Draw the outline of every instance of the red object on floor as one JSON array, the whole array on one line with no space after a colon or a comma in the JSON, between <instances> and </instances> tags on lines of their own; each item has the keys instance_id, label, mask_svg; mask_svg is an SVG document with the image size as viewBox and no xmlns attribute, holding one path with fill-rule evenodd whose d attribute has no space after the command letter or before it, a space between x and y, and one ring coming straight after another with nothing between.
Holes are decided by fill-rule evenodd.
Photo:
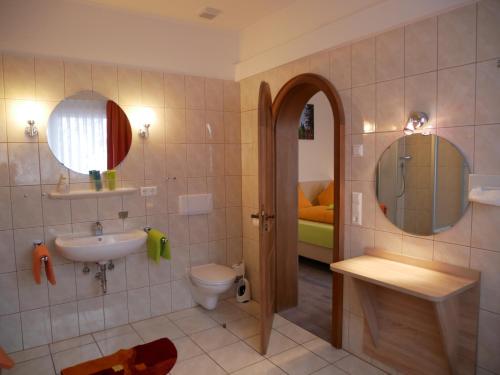
<instances>
[{"instance_id":1,"label":"red object on floor","mask_svg":"<svg viewBox=\"0 0 500 375\"><path fill-rule=\"evenodd\" d=\"M61 375L166 375L174 366L177 359L177 351L173 343L168 338L164 338L145 344L136 346L130 349L121 350L111 355L82 363L62 370Z\"/></svg>"}]
</instances>

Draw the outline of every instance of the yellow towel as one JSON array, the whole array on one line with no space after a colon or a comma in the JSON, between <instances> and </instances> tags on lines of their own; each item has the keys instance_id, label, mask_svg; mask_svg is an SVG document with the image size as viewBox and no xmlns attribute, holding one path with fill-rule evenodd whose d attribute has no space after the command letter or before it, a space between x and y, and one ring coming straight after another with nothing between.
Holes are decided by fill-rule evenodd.
<instances>
[{"instance_id":1,"label":"yellow towel","mask_svg":"<svg viewBox=\"0 0 500 375\"><path fill-rule=\"evenodd\" d=\"M152 259L158 264L161 256L166 259L171 259L170 248L170 244L166 237L164 233L160 231L155 229L151 229L148 233L147 246L148 252L148 256Z\"/></svg>"}]
</instances>

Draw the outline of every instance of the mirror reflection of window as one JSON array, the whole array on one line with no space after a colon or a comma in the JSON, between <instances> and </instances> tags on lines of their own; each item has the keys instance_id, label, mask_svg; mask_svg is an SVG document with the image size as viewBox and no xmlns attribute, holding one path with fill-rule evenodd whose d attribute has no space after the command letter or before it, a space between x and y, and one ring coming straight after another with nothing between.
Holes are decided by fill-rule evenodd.
<instances>
[{"instance_id":1,"label":"mirror reflection of window","mask_svg":"<svg viewBox=\"0 0 500 375\"><path fill-rule=\"evenodd\" d=\"M91 170L103 170L115 168L125 157L130 149L132 137L130 124L123 110L115 103L95 93L89 92L82 92L64 100L56 106L49 119L48 130L48 141L50 148L57 159L68 168L76 172L86 174Z\"/></svg>"}]
</instances>

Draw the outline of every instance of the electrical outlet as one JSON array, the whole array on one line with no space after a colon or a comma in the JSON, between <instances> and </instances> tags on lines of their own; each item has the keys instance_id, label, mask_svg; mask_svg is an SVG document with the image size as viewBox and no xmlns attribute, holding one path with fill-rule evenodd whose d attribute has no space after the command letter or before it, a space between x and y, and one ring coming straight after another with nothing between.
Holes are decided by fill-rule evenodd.
<instances>
[{"instance_id":1,"label":"electrical outlet","mask_svg":"<svg viewBox=\"0 0 500 375\"><path fill-rule=\"evenodd\" d=\"M141 196L146 197L153 196L157 195L157 186L148 186L146 187L142 187L140 188L140 192Z\"/></svg>"}]
</instances>

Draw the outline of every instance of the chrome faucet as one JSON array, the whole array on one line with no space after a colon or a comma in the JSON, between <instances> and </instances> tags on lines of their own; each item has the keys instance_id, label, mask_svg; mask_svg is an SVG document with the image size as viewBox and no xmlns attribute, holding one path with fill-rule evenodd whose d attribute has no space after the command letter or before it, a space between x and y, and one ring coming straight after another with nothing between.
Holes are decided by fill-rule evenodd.
<instances>
[{"instance_id":1,"label":"chrome faucet","mask_svg":"<svg viewBox=\"0 0 500 375\"><path fill-rule=\"evenodd\" d=\"M101 222L97 221L95 224L95 235L97 236L101 236L103 233L103 226Z\"/></svg>"}]
</instances>

